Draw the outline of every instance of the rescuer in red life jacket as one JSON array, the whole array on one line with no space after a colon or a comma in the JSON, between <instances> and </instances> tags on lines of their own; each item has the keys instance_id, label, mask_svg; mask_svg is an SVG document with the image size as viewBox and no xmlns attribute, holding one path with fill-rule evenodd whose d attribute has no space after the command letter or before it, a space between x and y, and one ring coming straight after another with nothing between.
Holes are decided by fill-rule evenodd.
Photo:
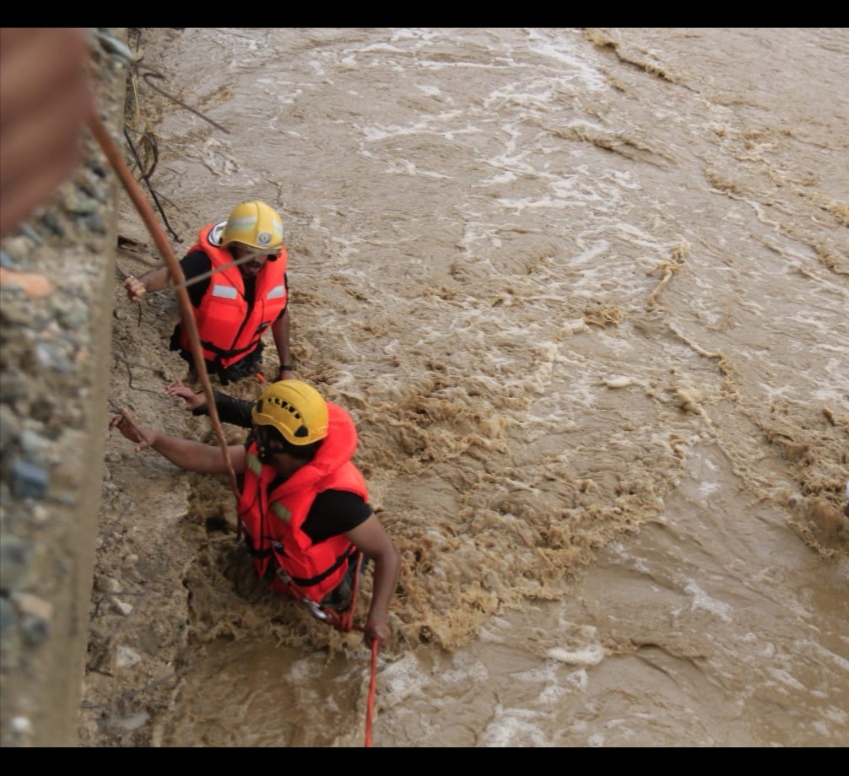
<instances>
[{"instance_id":1,"label":"rescuer in red life jacket","mask_svg":"<svg viewBox=\"0 0 849 776\"><path fill-rule=\"evenodd\" d=\"M282 222L277 212L263 201L252 200L236 205L226 221L208 225L200 231L198 241L180 262L187 284L187 291L193 306L208 372L217 375L223 384L255 374L261 368L264 332L270 328L279 358L278 380L294 378L289 345L290 320L288 307L287 252L283 244ZM129 300L138 302L145 294L166 288L169 282L168 267L163 265L137 278L129 276L124 283ZM175 328L170 345L194 368L188 334L179 323Z\"/></svg>"},{"instance_id":2,"label":"rescuer in red life jacket","mask_svg":"<svg viewBox=\"0 0 849 776\"><path fill-rule=\"evenodd\" d=\"M400 554L369 505L367 487L359 470L350 462L357 445L357 433L352 417L340 406L324 400L316 389L303 381L293 379L267 384L255 405L228 396L228 413L222 413L222 421L243 423L246 410L250 412L253 430L245 444L227 448L233 469L241 478L238 517L258 574L269 582L269 588L304 602L315 617L336 624L335 614L353 608L351 592L360 554L374 561L373 593L364 629L366 643L387 641L391 635L387 622L389 604L399 580ZM109 425L135 443L137 452L149 446L180 467L200 473L221 474L228 472L220 447L167 436L151 429L135 427L119 414Z\"/></svg>"}]
</instances>

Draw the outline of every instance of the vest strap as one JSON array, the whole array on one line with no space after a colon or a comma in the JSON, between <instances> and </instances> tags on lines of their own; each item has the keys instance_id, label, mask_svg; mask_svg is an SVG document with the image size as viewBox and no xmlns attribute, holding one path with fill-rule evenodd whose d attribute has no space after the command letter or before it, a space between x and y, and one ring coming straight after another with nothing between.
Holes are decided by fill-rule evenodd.
<instances>
[{"instance_id":1,"label":"vest strap","mask_svg":"<svg viewBox=\"0 0 849 776\"><path fill-rule=\"evenodd\" d=\"M221 348L216 346L212 343L207 341L201 341L201 346L206 350L214 353L220 358L230 358L253 350L261 339L261 337L259 337L243 348L239 348L231 350Z\"/></svg>"},{"instance_id":2,"label":"vest strap","mask_svg":"<svg viewBox=\"0 0 849 776\"><path fill-rule=\"evenodd\" d=\"M291 581L299 587L307 587L318 584L334 572L345 562L356 554L357 548L352 543L343 554L339 556L334 564L323 572L311 578L298 578L290 575Z\"/></svg>"}]
</instances>

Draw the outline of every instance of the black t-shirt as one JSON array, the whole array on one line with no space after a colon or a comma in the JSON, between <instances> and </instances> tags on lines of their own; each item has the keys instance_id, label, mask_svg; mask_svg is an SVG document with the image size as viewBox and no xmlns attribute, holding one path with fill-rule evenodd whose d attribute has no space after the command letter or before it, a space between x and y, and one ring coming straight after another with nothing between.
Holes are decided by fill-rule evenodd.
<instances>
[{"instance_id":1,"label":"black t-shirt","mask_svg":"<svg viewBox=\"0 0 849 776\"><path fill-rule=\"evenodd\" d=\"M372 515L372 509L361 497L354 493L340 490L326 490L317 495L301 528L315 544L337 535L350 531L366 521ZM276 480L269 486L269 491L273 490L280 482Z\"/></svg>"}]
</instances>

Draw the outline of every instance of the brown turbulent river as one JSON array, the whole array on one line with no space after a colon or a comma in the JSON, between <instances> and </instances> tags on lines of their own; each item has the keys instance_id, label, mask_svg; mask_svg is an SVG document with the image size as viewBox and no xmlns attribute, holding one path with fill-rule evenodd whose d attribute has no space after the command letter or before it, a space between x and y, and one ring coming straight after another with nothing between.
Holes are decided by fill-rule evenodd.
<instances>
[{"instance_id":1,"label":"brown turbulent river","mask_svg":"<svg viewBox=\"0 0 849 776\"><path fill-rule=\"evenodd\" d=\"M842 514L849 461L849 33L840 29L546 29L196 29L142 31L143 61L166 76L159 84L228 130L228 134L154 94L159 163L153 180L186 250L198 229L246 198L264 198L282 213L290 256L292 341L299 373L353 413L361 435L356 461L366 474L375 508L405 557L401 585L393 606L394 643L378 657L375 746L846 746L849 742L849 521ZM334 635L289 603L239 587L233 534L228 532L187 565L189 648L172 706L156 724L159 745L362 745L370 658L359 637ZM141 486L150 494L187 482L194 511L204 510L204 483L149 462ZM180 362L166 348L176 308L167 306L150 343L173 374ZM143 422L162 426L185 414L174 401L156 398ZM198 419L188 432L201 437L208 427Z\"/></svg>"}]
</instances>

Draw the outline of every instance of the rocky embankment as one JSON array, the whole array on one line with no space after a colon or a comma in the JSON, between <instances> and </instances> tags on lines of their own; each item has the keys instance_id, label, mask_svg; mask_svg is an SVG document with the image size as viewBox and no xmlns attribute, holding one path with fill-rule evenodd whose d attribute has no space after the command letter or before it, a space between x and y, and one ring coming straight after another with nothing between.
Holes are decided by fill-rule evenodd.
<instances>
[{"instance_id":1,"label":"rocky embankment","mask_svg":"<svg viewBox=\"0 0 849 776\"><path fill-rule=\"evenodd\" d=\"M5 746L76 745L100 497L113 298L115 284L116 204L117 183L94 139L89 140L84 164L47 204L2 243L0 298L0 461L0 745ZM121 138L128 68L125 30L103 29L92 33L92 67L98 92L100 115L114 137Z\"/></svg>"}]
</instances>

